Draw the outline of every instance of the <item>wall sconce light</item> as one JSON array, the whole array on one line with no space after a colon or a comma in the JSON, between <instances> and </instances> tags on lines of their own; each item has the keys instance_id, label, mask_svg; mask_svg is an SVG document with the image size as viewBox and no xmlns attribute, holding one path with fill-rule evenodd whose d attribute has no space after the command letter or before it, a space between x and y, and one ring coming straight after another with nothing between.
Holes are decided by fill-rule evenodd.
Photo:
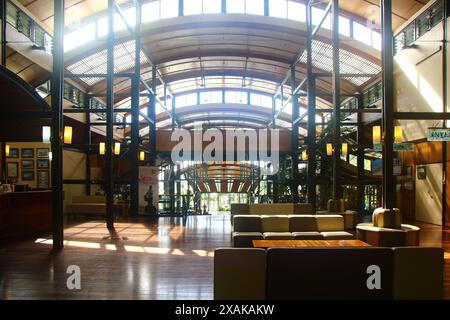
<instances>
[{"instance_id":1,"label":"wall sconce light","mask_svg":"<svg viewBox=\"0 0 450 320\"><path fill-rule=\"evenodd\" d=\"M306 161L308 160L308 156L307 151L303 151L301 157L302 161Z\"/></svg>"},{"instance_id":2,"label":"wall sconce light","mask_svg":"<svg viewBox=\"0 0 450 320\"><path fill-rule=\"evenodd\" d=\"M144 151L141 151L139 155L140 162L141 161L145 161L146 156Z\"/></svg>"},{"instance_id":3,"label":"wall sconce light","mask_svg":"<svg viewBox=\"0 0 450 320\"><path fill-rule=\"evenodd\" d=\"M373 143L374 145L379 144L381 144L381 127L379 126L374 126L373 129Z\"/></svg>"},{"instance_id":4,"label":"wall sconce light","mask_svg":"<svg viewBox=\"0 0 450 320\"><path fill-rule=\"evenodd\" d=\"M333 145L331 144L327 144L326 148L327 150L327 154L328 156L332 156L333 154Z\"/></svg>"},{"instance_id":5,"label":"wall sconce light","mask_svg":"<svg viewBox=\"0 0 450 320\"><path fill-rule=\"evenodd\" d=\"M42 142L45 143L50 143L51 141L51 127L47 126L43 126L42 129Z\"/></svg>"},{"instance_id":6,"label":"wall sconce light","mask_svg":"<svg viewBox=\"0 0 450 320\"><path fill-rule=\"evenodd\" d=\"M395 126L394 136L394 140L396 144L400 144L403 143L403 130L401 126Z\"/></svg>"},{"instance_id":7,"label":"wall sconce light","mask_svg":"<svg viewBox=\"0 0 450 320\"><path fill-rule=\"evenodd\" d=\"M118 142L116 142L114 146L114 154L116 155L120 155L121 151L121 144Z\"/></svg>"},{"instance_id":8,"label":"wall sconce light","mask_svg":"<svg viewBox=\"0 0 450 320\"><path fill-rule=\"evenodd\" d=\"M106 147L105 143L103 142L99 144L99 155L105 155Z\"/></svg>"},{"instance_id":9,"label":"wall sconce light","mask_svg":"<svg viewBox=\"0 0 450 320\"><path fill-rule=\"evenodd\" d=\"M5 151L6 157L9 157L10 155L10 145L5 145Z\"/></svg>"},{"instance_id":10,"label":"wall sconce light","mask_svg":"<svg viewBox=\"0 0 450 320\"><path fill-rule=\"evenodd\" d=\"M53 159L53 153L51 152L49 152L49 161L52 161Z\"/></svg>"},{"instance_id":11,"label":"wall sconce light","mask_svg":"<svg viewBox=\"0 0 450 320\"><path fill-rule=\"evenodd\" d=\"M343 143L342 146L342 155L345 157L349 156L348 155L348 143Z\"/></svg>"},{"instance_id":12,"label":"wall sconce light","mask_svg":"<svg viewBox=\"0 0 450 320\"><path fill-rule=\"evenodd\" d=\"M69 126L65 126L64 129L64 143L67 144L72 144L72 142L73 128Z\"/></svg>"}]
</instances>

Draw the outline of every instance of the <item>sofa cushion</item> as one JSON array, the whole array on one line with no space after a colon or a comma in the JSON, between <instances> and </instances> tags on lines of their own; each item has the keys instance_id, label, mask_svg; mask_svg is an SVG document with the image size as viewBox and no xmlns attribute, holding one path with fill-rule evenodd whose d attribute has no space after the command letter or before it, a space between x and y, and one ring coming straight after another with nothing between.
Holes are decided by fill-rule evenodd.
<instances>
[{"instance_id":1,"label":"sofa cushion","mask_svg":"<svg viewBox=\"0 0 450 320\"><path fill-rule=\"evenodd\" d=\"M265 299L266 261L266 250L262 249L219 249L215 250L214 261L214 299L219 300L261 300Z\"/></svg>"},{"instance_id":2,"label":"sofa cushion","mask_svg":"<svg viewBox=\"0 0 450 320\"><path fill-rule=\"evenodd\" d=\"M249 211L251 215L290 215L294 214L294 204L253 204L249 206Z\"/></svg>"},{"instance_id":3,"label":"sofa cushion","mask_svg":"<svg viewBox=\"0 0 450 320\"><path fill-rule=\"evenodd\" d=\"M249 215L249 204L231 204L231 214L234 215Z\"/></svg>"},{"instance_id":4,"label":"sofa cushion","mask_svg":"<svg viewBox=\"0 0 450 320\"><path fill-rule=\"evenodd\" d=\"M289 232L289 217L287 216L262 216L261 218L262 230L263 233L270 232Z\"/></svg>"},{"instance_id":5,"label":"sofa cushion","mask_svg":"<svg viewBox=\"0 0 450 320\"><path fill-rule=\"evenodd\" d=\"M289 226L290 232L306 232L317 231L317 224L316 217L311 215L305 215L301 216L290 216L289 219Z\"/></svg>"},{"instance_id":6,"label":"sofa cushion","mask_svg":"<svg viewBox=\"0 0 450 320\"><path fill-rule=\"evenodd\" d=\"M264 240L294 240L294 237L292 233L286 232L268 232L263 234L264 238Z\"/></svg>"},{"instance_id":7,"label":"sofa cushion","mask_svg":"<svg viewBox=\"0 0 450 320\"><path fill-rule=\"evenodd\" d=\"M262 231L261 226L261 217L257 216L243 215L237 215L233 217L233 221L234 231L237 232L260 232Z\"/></svg>"},{"instance_id":8,"label":"sofa cushion","mask_svg":"<svg viewBox=\"0 0 450 320\"><path fill-rule=\"evenodd\" d=\"M342 199L338 200L329 200L327 204L327 211L331 213L337 213L345 211L345 201Z\"/></svg>"},{"instance_id":9,"label":"sofa cushion","mask_svg":"<svg viewBox=\"0 0 450 320\"><path fill-rule=\"evenodd\" d=\"M317 299L321 300L328 299L392 299L392 285L393 253L392 249L366 247L368 248L270 248L267 252L267 300L300 300ZM370 266L378 266L382 273L380 278L381 284L381 290L370 290L367 284L369 278L372 274Z\"/></svg>"},{"instance_id":10,"label":"sofa cushion","mask_svg":"<svg viewBox=\"0 0 450 320\"><path fill-rule=\"evenodd\" d=\"M324 239L322 234L318 232L294 232L292 233L293 235L295 240L322 240Z\"/></svg>"},{"instance_id":11,"label":"sofa cushion","mask_svg":"<svg viewBox=\"0 0 450 320\"><path fill-rule=\"evenodd\" d=\"M312 205L308 203L303 203L305 204L295 204L294 206L294 210L293 214L298 215L311 215L313 214L313 210Z\"/></svg>"},{"instance_id":12,"label":"sofa cushion","mask_svg":"<svg viewBox=\"0 0 450 320\"><path fill-rule=\"evenodd\" d=\"M333 232L323 232L321 233L325 241L326 240L353 240L354 238L354 236L350 233L342 231L337 231Z\"/></svg>"},{"instance_id":13,"label":"sofa cushion","mask_svg":"<svg viewBox=\"0 0 450 320\"><path fill-rule=\"evenodd\" d=\"M342 216L338 215L321 215L316 217L317 221L317 228L319 232L338 231L344 231L344 220Z\"/></svg>"},{"instance_id":14,"label":"sofa cushion","mask_svg":"<svg viewBox=\"0 0 450 320\"><path fill-rule=\"evenodd\" d=\"M264 240L263 234L262 233L254 232L234 232L232 237L233 243L233 247L238 248L253 248L253 244L252 241L255 240Z\"/></svg>"},{"instance_id":15,"label":"sofa cushion","mask_svg":"<svg viewBox=\"0 0 450 320\"><path fill-rule=\"evenodd\" d=\"M444 252L442 248L408 247L402 248L394 248L394 299L405 300L439 300L443 299L444 267Z\"/></svg>"}]
</instances>

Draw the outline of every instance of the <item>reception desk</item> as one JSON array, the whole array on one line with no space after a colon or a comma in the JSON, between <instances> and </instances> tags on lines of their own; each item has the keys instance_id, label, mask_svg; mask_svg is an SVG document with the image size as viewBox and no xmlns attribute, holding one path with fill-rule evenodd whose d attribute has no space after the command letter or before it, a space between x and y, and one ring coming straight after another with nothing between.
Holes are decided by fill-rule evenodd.
<instances>
[{"instance_id":1,"label":"reception desk","mask_svg":"<svg viewBox=\"0 0 450 320\"><path fill-rule=\"evenodd\" d=\"M52 191L43 191L41 192L25 192L0 194L0 243L10 242L12 241L28 239L39 236L43 236L51 234L52 226Z\"/></svg>"}]
</instances>

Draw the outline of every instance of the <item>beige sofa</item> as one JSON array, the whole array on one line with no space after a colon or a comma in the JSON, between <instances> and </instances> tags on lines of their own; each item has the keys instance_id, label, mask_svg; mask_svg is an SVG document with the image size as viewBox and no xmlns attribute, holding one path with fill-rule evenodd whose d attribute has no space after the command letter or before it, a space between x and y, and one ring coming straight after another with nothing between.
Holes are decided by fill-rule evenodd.
<instances>
[{"instance_id":1,"label":"beige sofa","mask_svg":"<svg viewBox=\"0 0 450 320\"><path fill-rule=\"evenodd\" d=\"M312 215L313 213L312 204L300 204L284 203L276 204L231 204L231 215L295 215Z\"/></svg>"},{"instance_id":2,"label":"beige sofa","mask_svg":"<svg viewBox=\"0 0 450 320\"><path fill-rule=\"evenodd\" d=\"M72 204L67 205L65 214L69 215L99 215L101 216L106 215L106 196L74 196L72 199Z\"/></svg>"},{"instance_id":3,"label":"beige sofa","mask_svg":"<svg viewBox=\"0 0 450 320\"><path fill-rule=\"evenodd\" d=\"M324 215L320 216L304 215L281 215L273 216L239 215L233 217L233 229L232 238L234 247L245 248L249 248L253 247L252 240L343 240L354 239L353 235L345 231L344 224L344 218L339 215Z\"/></svg>"},{"instance_id":4,"label":"beige sofa","mask_svg":"<svg viewBox=\"0 0 450 320\"><path fill-rule=\"evenodd\" d=\"M443 299L444 267L444 254L442 248L423 248L417 247L391 248L364 247L366 248L294 248L252 249L229 248L216 250L214 258L214 299L219 300L289 300L360 299L432 300ZM368 289L367 282L370 275L367 270L371 266L379 266L381 274L379 289L374 290Z\"/></svg>"},{"instance_id":5,"label":"beige sofa","mask_svg":"<svg viewBox=\"0 0 450 320\"><path fill-rule=\"evenodd\" d=\"M358 212L345 209L345 201L341 199L342 200L329 200L327 204L327 211L317 211L315 215L333 215L337 214L343 216L344 220L345 230L354 230L359 222L359 216Z\"/></svg>"}]
</instances>

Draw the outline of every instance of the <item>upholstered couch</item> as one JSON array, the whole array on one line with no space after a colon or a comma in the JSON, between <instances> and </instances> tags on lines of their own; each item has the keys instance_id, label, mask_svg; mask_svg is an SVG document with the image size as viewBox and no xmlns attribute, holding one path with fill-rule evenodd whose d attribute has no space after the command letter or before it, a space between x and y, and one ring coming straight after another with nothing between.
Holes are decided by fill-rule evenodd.
<instances>
[{"instance_id":1,"label":"upholstered couch","mask_svg":"<svg viewBox=\"0 0 450 320\"><path fill-rule=\"evenodd\" d=\"M443 299L443 271L444 263L443 250L439 248L421 248L417 247L391 248L363 247L365 248L275 248L266 250L262 249L236 248L216 249L214 260L214 296L216 300L262 300L347 299L394 299L398 300L419 299ZM380 286L369 288L367 284L375 284L369 278L376 268L380 273Z\"/></svg>"},{"instance_id":2,"label":"upholstered couch","mask_svg":"<svg viewBox=\"0 0 450 320\"><path fill-rule=\"evenodd\" d=\"M359 220L359 216L358 212L350 210L346 210L345 205L345 201L341 199L342 200L329 200L327 204L327 211L317 211L315 215L335 215L337 214L343 216L344 220L344 226L346 230L354 230L357 225Z\"/></svg>"},{"instance_id":3,"label":"upholstered couch","mask_svg":"<svg viewBox=\"0 0 450 320\"><path fill-rule=\"evenodd\" d=\"M65 213L68 215L100 215L98 216L106 215L106 197L102 196L73 196L72 199L72 204L67 205Z\"/></svg>"},{"instance_id":4,"label":"upholstered couch","mask_svg":"<svg viewBox=\"0 0 450 320\"><path fill-rule=\"evenodd\" d=\"M307 203L303 204L281 203L275 204L231 204L231 215L295 215L309 215L313 214L313 210L312 205Z\"/></svg>"},{"instance_id":5,"label":"upholstered couch","mask_svg":"<svg viewBox=\"0 0 450 320\"><path fill-rule=\"evenodd\" d=\"M304 215L281 215L273 216L239 215L233 217L233 231L232 238L234 247L246 248L252 247L252 240L345 240L354 238L352 234L345 231L344 226L344 218L339 215L324 215L320 216Z\"/></svg>"}]
</instances>

